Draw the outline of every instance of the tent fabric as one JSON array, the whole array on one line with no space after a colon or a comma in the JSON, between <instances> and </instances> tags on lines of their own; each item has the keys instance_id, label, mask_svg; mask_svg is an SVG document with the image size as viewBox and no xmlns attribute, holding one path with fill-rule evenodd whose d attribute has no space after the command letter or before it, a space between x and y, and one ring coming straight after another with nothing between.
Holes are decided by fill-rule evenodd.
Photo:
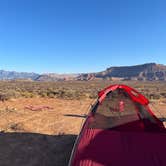
<instances>
[{"instance_id":1,"label":"tent fabric","mask_svg":"<svg viewBox=\"0 0 166 166\"><path fill-rule=\"evenodd\" d=\"M162 122L155 116L151 110L148 105L149 101L141 94L135 90L127 86L123 85L113 85L99 92L99 96L98 100L95 105L92 109L87 118L84 124L79 136L72 154L71 160L69 164L71 166L134 166L132 165L139 166L166 166L166 131L164 126Z\"/></svg>"},{"instance_id":2,"label":"tent fabric","mask_svg":"<svg viewBox=\"0 0 166 166\"><path fill-rule=\"evenodd\" d=\"M147 100L144 96L134 89L125 85L112 85L110 86L105 89L101 91L100 91L98 95L99 95L99 101L102 102L102 101L110 91L113 91L119 88L119 89L123 89L129 94L133 101L134 100L135 102L139 102L141 104L145 105L149 104L148 98Z\"/></svg>"}]
</instances>

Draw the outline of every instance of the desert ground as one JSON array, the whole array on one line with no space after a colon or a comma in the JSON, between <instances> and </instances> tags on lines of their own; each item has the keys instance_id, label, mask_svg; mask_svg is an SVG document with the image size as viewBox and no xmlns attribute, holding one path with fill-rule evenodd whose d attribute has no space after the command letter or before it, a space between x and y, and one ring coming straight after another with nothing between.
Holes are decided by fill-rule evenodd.
<instances>
[{"instance_id":1,"label":"desert ground","mask_svg":"<svg viewBox=\"0 0 166 166\"><path fill-rule=\"evenodd\" d=\"M84 86L84 89L86 89L86 95L83 97L74 98L72 94L72 98L63 96L58 96L53 97L45 96L44 97L37 95L28 97L22 96L9 98L9 99L0 101L0 166L67 166L74 143L76 138L80 131L82 124L86 117L88 113L90 106L94 101L96 97L88 97L91 95L87 95L88 91L86 88L88 84L89 86L89 91L94 86L97 90L99 82L96 87L95 86L94 82L89 84L86 82L85 84L81 83L81 87ZM151 107L155 114L165 123L166 119L166 98L162 96L156 99L153 95L151 101ZM153 89L153 85L147 90L148 85L139 84L141 85L136 88L140 89L140 87L146 88L147 93L150 88ZM161 89L165 88L165 84L157 84L157 88L163 87ZM75 86L71 89L82 89L82 88ZM155 89L156 87L155 83L154 85ZM8 86L9 90L11 88ZM71 86L69 83L69 87Z\"/></svg>"},{"instance_id":2,"label":"desert ground","mask_svg":"<svg viewBox=\"0 0 166 166\"><path fill-rule=\"evenodd\" d=\"M80 130L81 125L85 119L85 115L92 100L86 100L82 101L76 100L72 100L41 98L22 98L20 99L15 99L8 101L4 102L0 102L0 109L1 107L0 116L0 157L0 165L5 166L22 166L20 165L29 166L63 166L67 165L74 142ZM48 109L36 111L25 109L25 107L30 105L35 106L48 106L52 109Z\"/></svg>"}]
</instances>

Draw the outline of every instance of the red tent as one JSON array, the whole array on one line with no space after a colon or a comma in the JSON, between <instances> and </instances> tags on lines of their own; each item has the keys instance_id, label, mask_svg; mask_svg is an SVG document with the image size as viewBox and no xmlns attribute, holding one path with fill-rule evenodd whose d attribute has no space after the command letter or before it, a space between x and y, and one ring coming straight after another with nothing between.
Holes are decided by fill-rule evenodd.
<instances>
[{"instance_id":1,"label":"red tent","mask_svg":"<svg viewBox=\"0 0 166 166\"><path fill-rule=\"evenodd\" d=\"M112 85L105 89L100 92L98 99L96 103L93 107L86 120L81 131L72 154L71 160L69 164L71 166L166 166L166 132L165 128L163 124L153 113L148 106L149 102L146 98L135 90L127 86L123 85Z\"/></svg>"}]
</instances>

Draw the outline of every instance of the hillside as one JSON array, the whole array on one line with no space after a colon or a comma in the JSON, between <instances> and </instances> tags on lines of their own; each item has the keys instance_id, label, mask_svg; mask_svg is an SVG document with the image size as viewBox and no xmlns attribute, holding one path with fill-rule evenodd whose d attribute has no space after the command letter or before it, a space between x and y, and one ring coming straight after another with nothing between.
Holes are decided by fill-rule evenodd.
<instances>
[{"instance_id":1,"label":"hillside","mask_svg":"<svg viewBox=\"0 0 166 166\"><path fill-rule=\"evenodd\" d=\"M153 63L149 63L147 64L132 66L112 67L108 68L104 71L96 73L83 74L78 78L81 80L98 79L106 79L113 80L111 79L129 80L150 80L148 81L158 80L162 81L166 80L166 66L164 65L157 64Z\"/></svg>"},{"instance_id":2,"label":"hillside","mask_svg":"<svg viewBox=\"0 0 166 166\"><path fill-rule=\"evenodd\" d=\"M37 81L66 81L73 80L78 79L76 78L80 75L78 74L58 74L52 73L50 74L43 74L39 76L39 77L34 80Z\"/></svg>"},{"instance_id":3,"label":"hillside","mask_svg":"<svg viewBox=\"0 0 166 166\"><path fill-rule=\"evenodd\" d=\"M0 70L0 80L6 80L21 79L29 79L34 80L40 75L36 73L21 72L10 71Z\"/></svg>"},{"instance_id":4,"label":"hillside","mask_svg":"<svg viewBox=\"0 0 166 166\"><path fill-rule=\"evenodd\" d=\"M144 80L153 81L155 80L166 81L166 65L164 65L153 63L149 63L145 64L132 66L127 66L111 67L101 72L93 73L73 74L58 74L54 73L42 74L32 73L22 72L8 71L0 70L0 80L9 80L22 79L26 79L36 81L40 81L45 82L50 81L54 82L55 81L60 81L79 80L92 80L97 79L116 80Z\"/></svg>"}]
</instances>

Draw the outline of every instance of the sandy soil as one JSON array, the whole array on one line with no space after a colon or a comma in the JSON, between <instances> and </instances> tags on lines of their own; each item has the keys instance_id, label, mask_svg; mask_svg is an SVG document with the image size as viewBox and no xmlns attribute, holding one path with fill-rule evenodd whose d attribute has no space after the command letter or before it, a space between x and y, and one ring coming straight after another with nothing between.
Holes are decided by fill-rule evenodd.
<instances>
[{"instance_id":1,"label":"sandy soil","mask_svg":"<svg viewBox=\"0 0 166 166\"><path fill-rule=\"evenodd\" d=\"M0 166L63 166L67 165L71 152L74 142L80 130L81 124L82 124L89 107L92 100L86 100L83 101L73 100L47 99L39 98L35 98L31 99L20 99L3 102L0 102L0 143ZM54 108L50 110L36 111L31 111L24 108L31 105L35 107L48 106Z\"/></svg>"},{"instance_id":2,"label":"sandy soil","mask_svg":"<svg viewBox=\"0 0 166 166\"><path fill-rule=\"evenodd\" d=\"M81 100L83 101L75 100L49 99L40 98L24 99L23 98L4 102L0 102L0 144L0 166L63 166L67 165L74 142L80 130L81 125L86 116L88 110L90 105L94 101L90 100ZM166 104L164 100L162 101L153 101L153 106L152 108L158 117L165 121L166 121ZM35 106L33 107L48 106L53 108L49 110L35 111L31 111L24 108L28 106Z\"/></svg>"},{"instance_id":3,"label":"sandy soil","mask_svg":"<svg viewBox=\"0 0 166 166\"><path fill-rule=\"evenodd\" d=\"M91 102L93 101L89 100L80 101L76 100L68 100L52 99L35 98L31 99L23 99L15 100L4 102L0 102L0 119L1 117L0 126L0 131L4 130L8 132L13 132L12 126L17 126L14 130L14 132L17 131L36 133L52 135L59 134L78 134L80 129L80 125L82 122L83 118L76 116L79 115L83 115L87 112ZM54 108L50 110L36 111L33 111L25 109L25 107L31 105L35 107L36 106L48 106L52 108Z\"/></svg>"}]
</instances>

